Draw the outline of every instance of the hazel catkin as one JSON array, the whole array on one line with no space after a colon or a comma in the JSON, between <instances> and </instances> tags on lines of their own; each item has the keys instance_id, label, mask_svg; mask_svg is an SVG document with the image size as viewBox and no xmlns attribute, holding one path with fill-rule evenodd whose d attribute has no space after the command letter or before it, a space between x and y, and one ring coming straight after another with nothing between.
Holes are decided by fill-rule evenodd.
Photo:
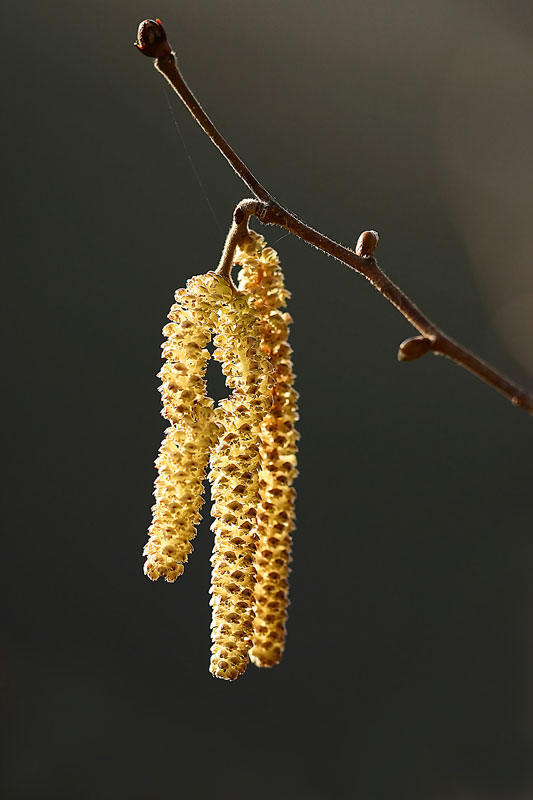
<instances>
[{"instance_id":1,"label":"hazel catkin","mask_svg":"<svg viewBox=\"0 0 533 800\"><path fill-rule=\"evenodd\" d=\"M260 459L259 492L260 500L257 513L257 527L258 539L255 556L256 583L254 589L255 611L253 636L250 659L256 666L269 667L279 663L284 649L288 601L288 579L292 545L291 534L294 528L294 506L295 494L292 484L296 476L297 433L295 429L298 396L293 386L294 380L290 347L288 341L290 315L282 310L290 294L285 288L282 273L277 255L272 248L266 248L263 237L250 231L250 237L237 251L235 259L242 267L239 277L239 289L247 293L251 305L259 313L261 322L261 348L272 369L271 404L261 424L259 453Z\"/></svg>"},{"instance_id":2,"label":"hazel catkin","mask_svg":"<svg viewBox=\"0 0 533 800\"><path fill-rule=\"evenodd\" d=\"M156 463L158 474L155 483L153 514L148 541L144 549L146 557L144 572L153 580L163 577L170 583L183 573L183 566L193 548L191 542L195 535L203 499L203 482L211 448L218 433L212 400L206 396L205 371L209 355L206 345L210 341L219 308L232 293L228 280L211 273L190 278L185 289L176 291L176 301L168 315L171 322L162 330L167 338L162 347L163 356L166 360L159 374L162 381L160 389L163 405L162 415L172 424L166 430Z\"/></svg>"},{"instance_id":3,"label":"hazel catkin","mask_svg":"<svg viewBox=\"0 0 533 800\"><path fill-rule=\"evenodd\" d=\"M229 398L221 402L217 411L217 420L222 431L212 454L209 477L211 481L215 539L212 561L211 603L212 607L212 644L211 671L214 676L229 680L237 678L247 667L253 632L255 569L254 561L257 538L257 511L259 503L260 435L261 426L270 402L270 372L268 362L261 348L261 332L258 315L241 293L236 293L232 300L220 308L216 328L214 357L221 362L227 385L233 390Z\"/></svg>"},{"instance_id":4,"label":"hazel catkin","mask_svg":"<svg viewBox=\"0 0 533 800\"><path fill-rule=\"evenodd\" d=\"M186 288L177 291L164 332L166 339L162 348L165 361L160 372L163 415L169 422L156 462L155 501L149 539L145 547L145 573L152 579L174 580L181 574L190 553L203 502L203 483L209 461L214 539L211 591L212 621L211 674L232 681L244 672L250 660L257 666L272 666L280 661L284 646L288 599L288 579L294 514L297 438L297 403L288 334L291 317L283 311L288 295L276 254L258 234L248 232L235 249L235 260L242 266L238 290L226 276L214 272L189 279ZM214 408L214 401L206 395L205 369L210 356L207 345L214 334L214 358L220 362L231 394Z\"/></svg>"}]
</instances>

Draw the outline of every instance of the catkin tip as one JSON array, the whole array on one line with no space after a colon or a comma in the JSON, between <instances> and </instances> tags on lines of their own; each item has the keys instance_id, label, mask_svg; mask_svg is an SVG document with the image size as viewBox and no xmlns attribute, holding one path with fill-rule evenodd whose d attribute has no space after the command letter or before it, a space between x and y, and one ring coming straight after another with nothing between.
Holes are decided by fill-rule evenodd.
<instances>
[{"instance_id":1,"label":"catkin tip","mask_svg":"<svg viewBox=\"0 0 533 800\"><path fill-rule=\"evenodd\" d=\"M177 564L170 561L166 564L156 559L149 559L145 562L144 569L145 575L154 581L161 577L163 577L167 582L172 583L183 573L184 569L183 564Z\"/></svg>"},{"instance_id":2,"label":"catkin tip","mask_svg":"<svg viewBox=\"0 0 533 800\"><path fill-rule=\"evenodd\" d=\"M236 680L239 676L243 674L246 668L242 669L239 669L231 665L224 661L217 661L216 665L211 665L210 671L213 677L231 682Z\"/></svg>"}]
</instances>

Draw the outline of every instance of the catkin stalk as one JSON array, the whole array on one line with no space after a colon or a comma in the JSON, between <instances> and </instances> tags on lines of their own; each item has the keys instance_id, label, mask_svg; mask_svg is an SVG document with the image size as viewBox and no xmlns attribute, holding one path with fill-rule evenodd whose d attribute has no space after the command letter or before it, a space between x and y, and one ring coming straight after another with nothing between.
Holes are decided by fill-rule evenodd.
<instances>
[{"instance_id":1,"label":"catkin stalk","mask_svg":"<svg viewBox=\"0 0 533 800\"><path fill-rule=\"evenodd\" d=\"M272 403L261 424L259 453L260 459L258 522L258 539L255 556L256 583L254 588L255 614L250 660L258 667L271 667L280 662L285 643L289 585L288 580L292 546L291 533L294 528L294 509L295 493L292 484L297 474L296 459L298 434L295 429L298 396L293 387L294 381L290 346L288 342L290 315L281 311L290 295L285 288L277 254L272 248L267 248L262 237L251 231L249 241L237 249L236 261L243 266L239 276L239 289L248 293L249 301L259 314L261 321L261 347L271 366L272 374Z\"/></svg>"}]
</instances>

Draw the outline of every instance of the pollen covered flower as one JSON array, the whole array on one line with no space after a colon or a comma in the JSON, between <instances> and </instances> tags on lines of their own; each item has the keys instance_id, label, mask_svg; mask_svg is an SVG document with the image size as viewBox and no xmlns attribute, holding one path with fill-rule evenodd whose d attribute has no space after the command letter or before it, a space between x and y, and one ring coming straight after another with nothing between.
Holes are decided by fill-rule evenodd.
<instances>
[{"instance_id":1,"label":"pollen covered flower","mask_svg":"<svg viewBox=\"0 0 533 800\"><path fill-rule=\"evenodd\" d=\"M295 429L298 396L293 387L294 379L290 347L288 343L289 327L292 320L288 313L281 311L290 295L284 286L283 275L276 252L265 246L264 238L250 231L250 239L236 250L236 260L242 267L239 277L239 289L248 294L250 304L261 317L261 348L272 369L271 402L268 411L261 424L259 453L260 461L259 492L260 499L257 511L257 527L258 539L255 555L256 582L254 587L255 613L253 637L250 658L256 666L269 667L279 663L283 652L286 630L289 567L292 542L291 533L294 528L294 508L295 494L292 484L297 474L296 459L298 434Z\"/></svg>"},{"instance_id":2,"label":"pollen covered flower","mask_svg":"<svg viewBox=\"0 0 533 800\"><path fill-rule=\"evenodd\" d=\"M261 426L271 401L269 364L261 347L261 329L258 315L242 293L236 293L231 301L221 306L216 326L214 357L221 362L227 385L233 390L229 398L221 402L215 414L222 432L211 456L211 477L215 541L212 559L212 643L211 671L214 676L229 680L237 678L247 667L253 632L255 569L254 560L257 538L257 512L259 505L259 475L261 452Z\"/></svg>"},{"instance_id":3,"label":"pollen covered flower","mask_svg":"<svg viewBox=\"0 0 533 800\"><path fill-rule=\"evenodd\" d=\"M204 376L209 354L206 346L210 339L220 305L231 298L232 290L227 280L213 273L192 277L187 283L187 288L176 291L176 301L169 313L170 322L163 330L166 340L161 350L166 360L160 372L163 407L162 414L171 424L166 430L156 463L158 474L155 485L152 523L149 530L149 540L143 550L146 557L144 572L153 580L163 577L171 583L182 573L192 546L203 502L203 482L210 452L218 432L213 409L213 401L207 397Z\"/></svg>"},{"instance_id":4,"label":"pollen covered flower","mask_svg":"<svg viewBox=\"0 0 533 800\"><path fill-rule=\"evenodd\" d=\"M211 674L232 681L244 672L250 660L262 668L278 663L283 652L288 600L288 580L294 513L297 437L294 425L298 417L290 348L287 342L291 317L282 310L288 297L276 253L266 246L262 237L246 229L229 250L227 244L218 270L189 279L185 289L178 290L164 332L166 339L161 349L165 360L160 372L163 415L169 423L156 462L155 501L149 539L145 547L145 572L152 580L162 577L172 583L184 570L200 518L207 465L211 487L214 540L211 590L212 621ZM206 392L205 371L210 355L207 347L213 335L214 358L220 362L231 394L216 406ZM238 290L229 275L233 257L242 266Z\"/></svg>"}]
</instances>

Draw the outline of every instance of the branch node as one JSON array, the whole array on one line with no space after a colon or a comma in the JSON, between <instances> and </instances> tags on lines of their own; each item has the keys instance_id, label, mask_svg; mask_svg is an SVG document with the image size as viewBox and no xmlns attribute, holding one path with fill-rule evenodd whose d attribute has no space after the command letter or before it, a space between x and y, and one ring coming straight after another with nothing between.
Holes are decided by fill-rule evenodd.
<instances>
[{"instance_id":1,"label":"branch node","mask_svg":"<svg viewBox=\"0 0 533 800\"><path fill-rule=\"evenodd\" d=\"M257 205L257 209L255 214L261 223L266 224L275 224L272 219L272 214L275 207L270 205L268 202L258 201Z\"/></svg>"},{"instance_id":2,"label":"branch node","mask_svg":"<svg viewBox=\"0 0 533 800\"><path fill-rule=\"evenodd\" d=\"M400 344L398 352L398 360L403 362L412 361L419 358L432 349L432 344L430 340L423 336L416 336L405 340Z\"/></svg>"},{"instance_id":3,"label":"branch node","mask_svg":"<svg viewBox=\"0 0 533 800\"><path fill-rule=\"evenodd\" d=\"M359 237L356 247L356 255L363 257L368 257L373 256L374 253L379 241L379 234L373 230L363 231Z\"/></svg>"}]
</instances>

